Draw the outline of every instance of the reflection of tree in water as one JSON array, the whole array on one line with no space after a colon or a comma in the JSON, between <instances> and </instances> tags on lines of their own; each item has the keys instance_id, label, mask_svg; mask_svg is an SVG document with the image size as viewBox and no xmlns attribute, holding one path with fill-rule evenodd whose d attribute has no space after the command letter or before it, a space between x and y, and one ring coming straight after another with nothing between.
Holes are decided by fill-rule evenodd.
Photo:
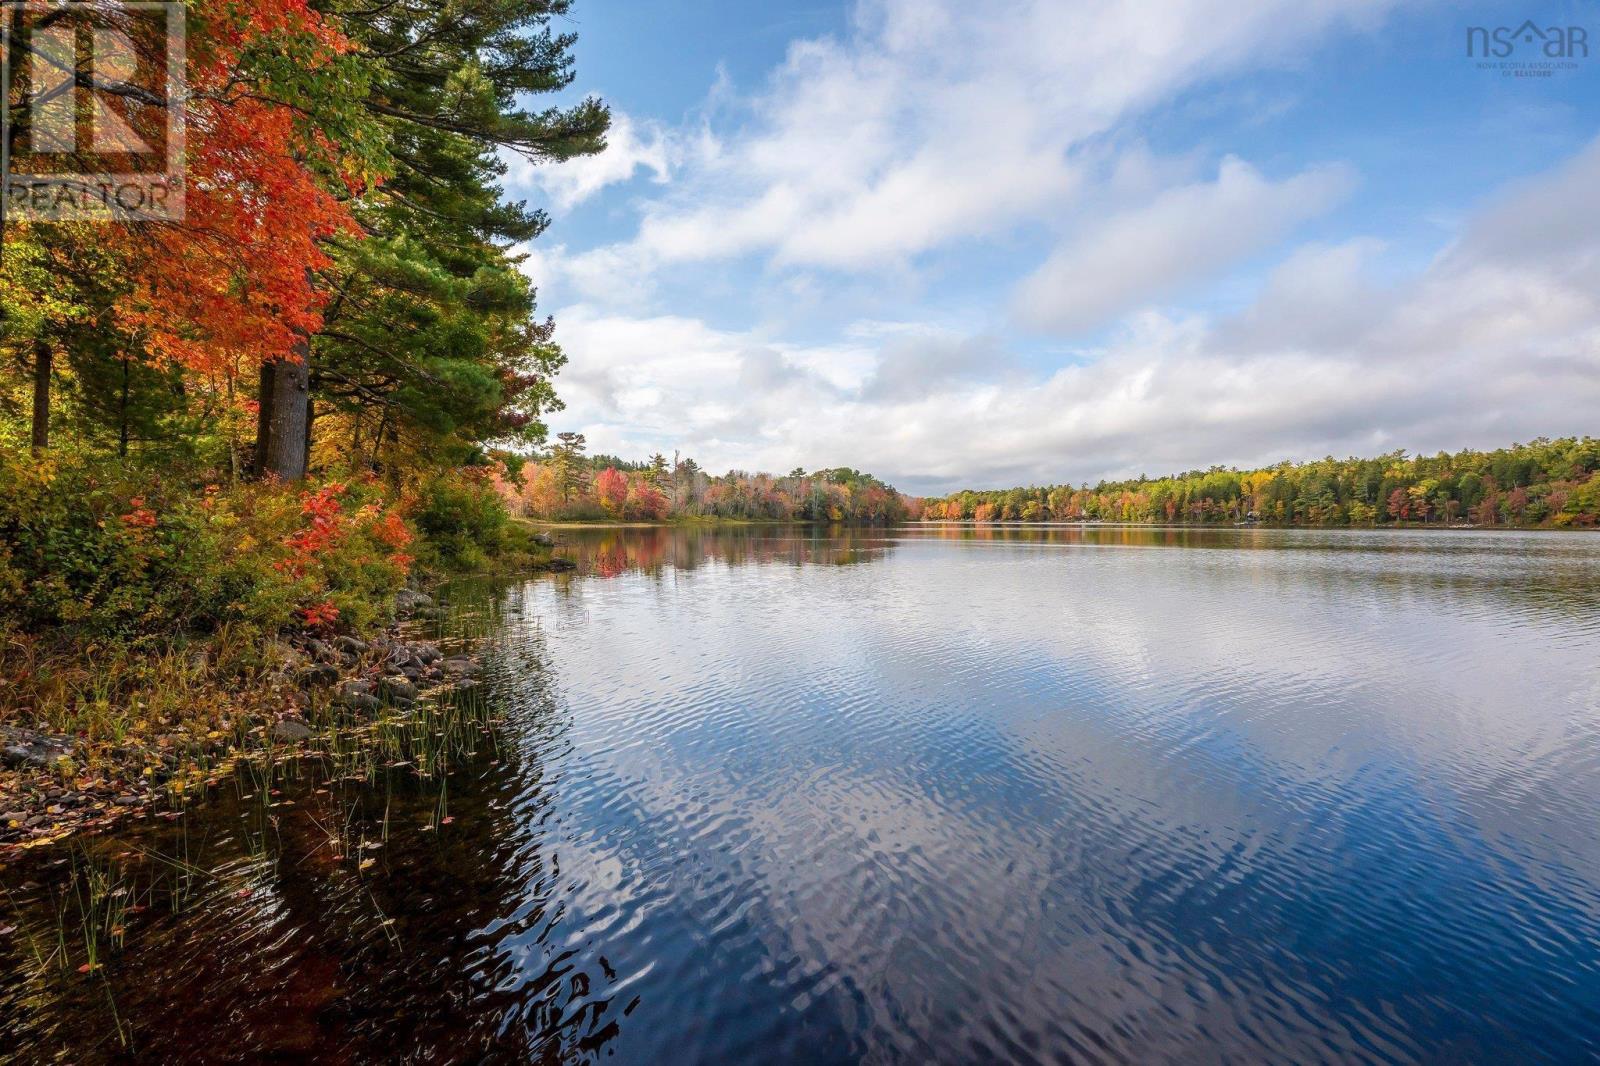
<instances>
[{"instance_id":1,"label":"reflection of tree in water","mask_svg":"<svg viewBox=\"0 0 1600 1066\"><path fill-rule=\"evenodd\" d=\"M174 822L100 847L123 864L143 912L127 919L127 944L100 972L40 974L21 948L0 951L0 1027L13 1054L44 1059L67 1046L76 1062L113 1061L126 1054L115 1039L118 1021L130 1035L133 1056L148 1061L579 1061L602 1054L629 1004L610 1000L610 963L559 948L564 886L553 862L554 779L546 764L565 749L565 723L549 693L548 661L538 629L528 629L493 671L491 700L516 709L516 735L481 748L445 781L421 781L404 769L372 783L332 783L307 775L259 795L249 780ZM68 874L39 855L29 871L4 876L25 921L42 941L56 937L54 881ZM180 899L178 870L194 870ZM452 821L429 830L442 809Z\"/></svg>"},{"instance_id":2,"label":"reflection of tree in water","mask_svg":"<svg viewBox=\"0 0 1600 1066\"><path fill-rule=\"evenodd\" d=\"M568 531L563 537L563 551L578 564L580 573L609 579L631 571L657 575L667 569L693 570L712 564L732 566L781 563L796 565L854 565L872 560L891 548L894 539L884 530L847 527L666 527Z\"/></svg>"},{"instance_id":3,"label":"reflection of tree in water","mask_svg":"<svg viewBox=\"0 0 1600 1066\"><path fill-rule=\"evenodd\" d=\"M1357 586L1382 605L1396 606L1417 598L1436 601L1443 610L1515 612L1593 628L1600 601L1593 556L1584 536L1558 532L1479 532L1403 530L1339 530L1127 525L950 524L901 528L900 536L917 540L1087 547L1197 549L1221 553L1264 552L1251 562L1254 580L1279 584L1286 595L1304 596L1311 588L1330 595Z\"/></svg>"}]
</instances>

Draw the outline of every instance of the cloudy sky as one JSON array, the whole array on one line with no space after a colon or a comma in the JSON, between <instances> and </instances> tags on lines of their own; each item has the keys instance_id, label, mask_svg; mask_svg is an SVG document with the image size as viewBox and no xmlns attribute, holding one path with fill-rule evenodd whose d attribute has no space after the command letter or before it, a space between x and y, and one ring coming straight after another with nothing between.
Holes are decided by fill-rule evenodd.
<instances>
[{"instance_id":1,"label":"cloudy sky","mask_svg":"<svg viewBox=\"0 0 1600 1066\"><path fill-rule=\"evenodd\" d=\"M680 450L714 471L855 465L914 492L1065 481L1297 458L1483 446L1600 428L1600 4L1408 4L1377 0L844 0L579 0L568 28L578 33L579 89L604 96L616 117L606 154L554 168L511 167L508 192L548 208L556 221L526 262L570 359L552 429L586 432L593 450L633 456ZM1588 26L1594 57L1543 77L1512 77L1466 56L1467 27L1521 24Z\"/></svg>"}]
</instances>

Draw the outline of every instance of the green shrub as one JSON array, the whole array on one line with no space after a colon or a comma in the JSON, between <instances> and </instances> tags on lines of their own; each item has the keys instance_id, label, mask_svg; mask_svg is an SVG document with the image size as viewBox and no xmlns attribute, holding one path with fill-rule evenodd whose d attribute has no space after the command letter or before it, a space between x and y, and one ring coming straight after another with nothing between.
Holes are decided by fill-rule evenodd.
<instances>
[{"instance_id":1,"label":"green shrub","mask_svg":"<svg viewBox=\"0 0 1600 1066\"><path fill-rule=\"evenodd\" d=\"M298 622L361 629L383 620L392 593L403 584L411 560L406 550L413 537L374 482L289 486L270 484L234 486L196 485L124 460L80 456L69 452L42 458L0 455L0 615L32 632L65 627L95 638L165 637L239 622L272 633Z\"/></svg>"},{"instance_id":2,"label":"green shrub","mask_svg":"<svg viewBox=\"0 0 1600 1066\"><path fill-rule=\"evenodd\" d=\"M425 563L440 569L474 569L483 566L490 557L499 556L507 549L513 527L504 501L487 480L458 472L433 478L422 486L411 509L411 517L421 536L421 556Z\"/></svg>"}]
</instances>

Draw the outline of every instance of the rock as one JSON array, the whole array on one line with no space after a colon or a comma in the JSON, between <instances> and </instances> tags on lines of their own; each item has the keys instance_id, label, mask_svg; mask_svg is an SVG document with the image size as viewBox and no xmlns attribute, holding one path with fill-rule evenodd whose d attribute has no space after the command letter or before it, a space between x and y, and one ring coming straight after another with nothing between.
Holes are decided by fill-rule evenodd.
<instances>
[{"instance_id":1,"label":"rock","mask_svg":"<svg viewBox=\"0 0 1600 1066\"><path fill-rule=\"evenodd\" d=\"M396 613L402 616L411 615L422 609L432 609L435 605L434 600L426 594L410 589L403 589L395 595L395 607Z\"/></svg>"},{"instance_id":2,"label":"rock","mask_svg":"<svg viewBox=\"0 0 1600 1066\"><path fill-rule=\"evenodd\" d=\"M304 687L325 687L338 683L340 676L340 671L334 666L324 663L319 663L302 672L300 676L300 684Z\"/></svg>"},{"instance_id":3,"label":"rock","mask_svg":"<svg viewBox=\"0 0 1600 1066\"><path fill-rule=\"evenodd\" d=\"M407 665L401 669L401 674L414 683L423 676L424 671L417 666Z\"/></svg>"},{"instance_id":4,"label":"rock","mask_svg":"<svg viewBox=\"0 0 1600 1066\"><path fill-rule=\"evenodd\" d=\"M403 676L386 676L379 683L381 694L392 702L396 702L401 699L414 702L417 693L414 684Z\"/></svg>"},{"instance_id":5,"label":"rock","mask_svg":"<svg viewBox=\"0 0 1600 1066\"><path fill-rule=\"evenodd\" d=\"M343 683L340 687L340 697L346 699L358 696L371 695L373 691L373 686L371 682L363 680L351 680Z\"/></svg>"},{"instance_id":6,"label":"rock","mask_svg":"<svg viewBox=\"0 0 1600 1066\"><path fill-rule=\"evenodd\" d=\"M377 697L363 693L355 693L351 694L341 694L336 701L342 706L352 710L370 713L376 712L382 709L382 703Z\"/></svg>"},{"instance_id":7,"label":"rock","mask_svg":"<svg viewBox=\"0 0 1600 1066\"><path fill-rule=\"evenodd\" d=\"M479 668L477 663L463 656L458 656L445 659L441 665L445 674L458 677L467 676L477 673Z\"/></svg>"},{"instance_id":8,"label":"rock","mask_svg":"<svg viewBox=\"0 0 1600 1066\"><path fill-rule=\"evenodd\" d=\"M276 723L273 729L273 738L278 741L289 742L299 742L310 738L313 734L309 726L301 721L293 719L286 719Z\"/></svg>"},{"instance_id":9,"label":"rock","mask_svg":"<svg viewBox=\"0 0 1600 1066\"><path fill-rule=\"evenodd\" d=\"M533 539L534 543L542 547L551 548L555 546L555 539L547 532L541 532L534 534Z\"/></svg>"},{"instance_id":10,"label":"rock","mask_svg":"<svg viewBox=\"0 0 1600 1066\"><path fill-rule=\"evenodd\" d=\"M355 638L347 636L340 636L335 639L335 647L341 652L359 655L369 650L369 644Z\"/></svg>"},{"instance_id":11,"label":"rock","mask_svg":"<svg viewBox=\"0 0 1600 1066\"><path fill-rule=\"evenodd\" d=\"M444 658L438 647L431 644L417 644L412 647L411 652L413 660L426 666Z\"/></svg>"},{"instance_id":12,"label":"rock","mask_svg":"<svg viewBox=\"0 0 1600 1066\"><path fill-rule=\"evenodd\" d=\"M271 647L271 657L288 669L294 669L305 664L307 657L305 653L284 641L275 641Z\"/></svg>"},{"instance_id":13,"label":"rock","mask_svg":"<svg viewBox=\"0 0 1600 1066\"><path fill-rule=\"evenodd\" d=\"M48 768L58 763L61 759L70 757L74 749L73 738L25 729L0 726L0 763L14 767Z\"/></svg>"},{"instance_id":14,"label":"rock","mask_svg":"<svg viewBox=\"0 0 1600 1066\"><path fill-rule=\"evenodd\" d=\"M332 647L320 639L311 638L305 643L312 657L319 662L328 663L334 661L337 657Z\"/></svg>"}]
</instances>

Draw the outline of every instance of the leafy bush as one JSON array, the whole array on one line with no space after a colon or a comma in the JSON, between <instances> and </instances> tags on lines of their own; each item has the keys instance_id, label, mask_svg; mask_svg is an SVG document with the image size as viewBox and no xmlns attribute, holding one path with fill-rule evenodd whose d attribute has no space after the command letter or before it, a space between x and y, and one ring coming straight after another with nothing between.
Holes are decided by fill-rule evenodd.
<instances>
[{"instance_id":1,"label":"leafy bush","mask_svg":"<svg viewBox=\"0 0 1600 1066\"><path fill-rule=\"evenodd\" d=\"M228 623L244 623L272 633L296 622L361 629L379 621L389 596L403 583L412 558L405 552L413 537L374 482L332 483L300 488L279 485L195 486L125 461L57 453L47 458L0 456L0 614L32 631L63 626L93 637L134 638L213 629Z\"/></svg>"},{"instance_id":2,"label":"leafy bush","mask_svg":"<svg viewBox=\"0 0 1600 1066\"><path fill-rule=\"evenodd\" d=\"M480 478L467 473L457 472L435 477L424 483L410 509L412 520L422 536L421 553L424 562L438 569L473 569L483 566L488 558L516 548L516 538L505 503L486 476Z\"/></svg>"}]
</instances>

